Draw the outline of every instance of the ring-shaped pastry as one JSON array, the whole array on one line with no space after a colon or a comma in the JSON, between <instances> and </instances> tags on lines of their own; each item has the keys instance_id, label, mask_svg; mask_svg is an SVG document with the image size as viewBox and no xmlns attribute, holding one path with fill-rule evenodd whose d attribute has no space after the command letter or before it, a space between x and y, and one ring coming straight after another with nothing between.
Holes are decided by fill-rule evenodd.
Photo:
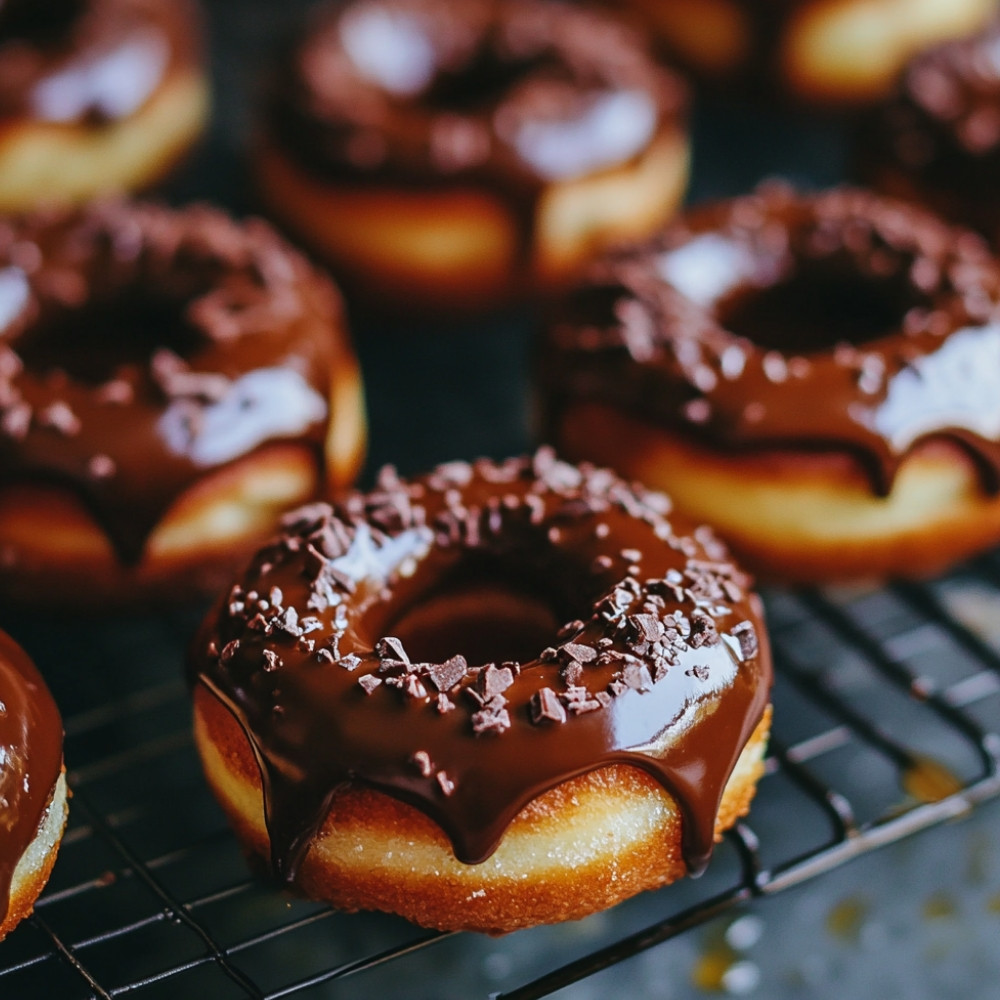
<instances>
[{"instance_id":1,"label":"ring-shaped pastry","mask_svg":"<svg viewBox=\"0 0 1000 1000\"><path fill-rule=\"evenodd\" d=\"M60 715L47 686L28 656L6 633L0 632L0 819L0 940L8 934L32 909L52 870L66 821L67 795L63 762L63 730Z\"/></svg>"},{"instance_id":2,"label":"ring-shaped pastry","mask_svg":"<svg viewBox=\"0 0 1000 1000\"><path fill-rule=\"evenodd\" d=\"M449 464L409 482L386 469L373 493L351 495L339 506L315 505L288 516L283 534L260 552L219 607L209 615L191 653L196 742L210 783L247 849L304 892L342 907L392 910L426 926L503 932L534 924L579 917L703 867L715 841L750 805L769 727L770 660L759 602L711 532L675 522L666 497L626 484L609 471L566 465L545 448L530 459Z\"/></svg>"},{"instance_id":3,"label":"ring-shaped pastry","mask_svg":"<svg viewBox=\"0 0 1000 1000\"><path fill-rule=\"evenodd\" d=\"M301 41L279 66L264 115L257 164L262 195L275 216L336 267L336 274L383 308L409 309L415 304L442 312L478 309L502 299L558 284L602 245L651 233L679 204L687 178L686 90L678 78L653 60L641 38L612 17L565 3L523 0L356 0L320 6Z\"/></svg>"},{"instance_id":4,"label":"ring-shaped pastry","mask_svg":"<svg viewBox=\"0 0 1000 1000\"><path fill-rule=\"evenodd\" d=\"M17 600L89 604L211 592L274 526L281 511L351 481L359 464L364 435L359 371L343 323L339 299L331 284L261 221L236 222L202 205L181 210L112 201L83 208L40 211L0 221L0 554L3 592Z\"/></svg>"},{"instance_id":5,"label":"ring-shaped pastry","mask_svg":"<svg viewBox=\"0 0 1000 1000\"><path fill-rule=\"evenodd\" d=\"M995 0L824 0L783 0L779 4L752 0L627 0L626 5L639 13L674 58L703 79L742 97L749 93L798 104L833 106L868 104L885 95L907 60L928 46L968 34L983 26L998 9Z\"/></svg>"},{"instance_id":6,"label":"ring-shaped pastry","mask_svg":"<svg viewBox=\"0 0 1000 1000\"><path fill-rule=\"evenodd\" d=\"M7 0L0 7L0 211L21 210L42 203L83 201L99 193L146 188L164 176L188 150L204 126L209 104L208 85L201 58L200 20L190 0Z\"/></svg>"},{"instance_id":7,"label":"ring-shaped pastry","mask_svg":"<svg viewBox=\"0 0 1000 1000\"><path fill-rule=\"evenodd\" d=\"M546 435L570 458L612 464L623 474L669 492L679 509L717 528L753 570L786 580L870 579L932 573L1000 539L1000 379L1000 269L976 234L951 228L920 210L857 190L841 189L806 197L774 184L757 193L699 210L655 241L598 264L550 325L541 353L539 393Z\"/></svg>"},{"instance_id":8,"label":"ring-shaped pastry","mask_svg":"<svg viewBox=\"0 0 1000 1000\"><path fill-rule=\"evenodd\" d=\"M918 203L956 224L967 226L983 234L994 248L1000 247L1000 198L994 181L1000 171L1000 69L995 54L1000 44L1000 20L978 34L935 47L912 59L900 77L892 94L864 117L855 135L854 170L861 181L881 193Z\"/></svg>"}]
</instances>

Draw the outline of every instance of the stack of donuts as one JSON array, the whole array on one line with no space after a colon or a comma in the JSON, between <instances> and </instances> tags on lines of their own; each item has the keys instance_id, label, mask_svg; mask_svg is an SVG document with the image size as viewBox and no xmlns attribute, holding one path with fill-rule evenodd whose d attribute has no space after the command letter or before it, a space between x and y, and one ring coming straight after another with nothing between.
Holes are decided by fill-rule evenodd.
<instances>
[{"instance_id":1,"label":"stack of donuts","mask_svg":"<svg viewBox=\"0 0 1000 1000\"><path fill-rule=\"evenodd\" d=\"M992 2L928 0L902 25L888 3L810 0L764 7L735 0L597 5L558 0L322 0L261 68L245 159L258 217L235 219L207 203L170 207L145 192L181 172L209 113L199 10L174 0L11 0L0 5L0 600L11 607L104 615L202 601L208 609L188 655L196 744L207 780L242 844L284 885L347 910L386 909L428 927L498 933L582 916L703 869L722 834L747 812L765 765L773 676L763 607L750 574L784 585L936 573L1000 540L1000 266L990 249L994 220L971 232L931 157L953 158L944 131L980 152L1000 144L997 110L984 95L990 36L956 40L987 22ZM537 446L509 459L463 456L423 469L376 437L375 453L392 460L358 489L367 440L364 387L348 315L377 315L404 328L428 317L447 338L512 307L538 327L533 378L515 390L536 400ZM807 193L779 181L679 213L692 168L688 113L711 75L716 99L864 110L858 134L892 121L856 160L881 195L857 186ZM59 711L17 636L0 640L0 828L0 937L29 912L51 869L67 811ZM435 386L407 421L448 406L449 386ZM376 381L367 391L374 410L398 407ZM974 69L947 76L958 53L971 53ZM362 353L384 333L369 319ZM933 138L916 138L920 117L931 117Z\"/></svg>"}]
</instances>

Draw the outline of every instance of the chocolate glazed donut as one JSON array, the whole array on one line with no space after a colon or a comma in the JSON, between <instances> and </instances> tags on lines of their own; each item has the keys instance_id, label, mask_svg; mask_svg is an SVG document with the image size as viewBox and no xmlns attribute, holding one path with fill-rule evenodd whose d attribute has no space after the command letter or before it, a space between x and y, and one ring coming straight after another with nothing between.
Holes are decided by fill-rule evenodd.
<instances>
[{"instance_id":1,"label":"chocolate glazed donut","mask_svg":"<svg viewBox=\"0 0 1000 1000\"><path fill-rule=\"evenodd\" d=\"M1000 269L978 237L902 204L846 188L808 197L775 186L697 212L655 242L599 264L552 324L541 353L540 392L550 435L569 456L613 463L624 473L670 491L679 508L714 524L758 571L793 580L858 579L933 572L1000 538L1000 381Z\"/></svg>"},{"instance_id":2,"label":"chocolate glazed donut","mask_svg":"<svg viewBox=\"0 0 1000 1000\"><path fill-rule=\"evenodd\" d=\"M187 150L203 126L208 104L208 89L201 63L200 24L194 4L188 0L5 0L0 7L0 209L11 211L43 202L84 200L99 192L145 187L161 178Z\"/></svg>"},{"instance_id":3,"label":"chocolate glazed donut","mask_svg":"<svg viewBox=\"0 0 1000 1000\"><path fill-rule=\"evenodd\" d=\"M375 492L292 513L280 538L260 552L227 598L208 618L191 653L197 741L211 783L250 851L269 857L278 876L342 907L391 909L425 925L497 931L580 916L705 866L715 838L750 804L768 726L771 667L759 603L710 531L683 534L664 496L629 486L608 471L568 466L543 449L533 459L449 464L408 483L385 470Z\"/></svg>"},{"instance_id":4,"label":"chocolate glazed donut","mask_svg":"<svg viewBox=\"0 0 1000 1000\"><path fill-rule=\"evenodd\" d=\"M929 45L973 32L996 12L996 0L911 0L903 5L893 0L765 0L626 0L624 5L637 11L662 40L672 57L704 79L739 96L750 94L789 102L837 106L867 104L884 95L907 59Z\"/></svg>"},{"instance_id":5,"label":"chocolate glazed donut","mask_svg":"<svg viewBox=\"0 0 1000 1000\"><path fill-rule=\"evenodd\" d=\"M935 47L910 61L891 95L864 118L857 132L854 154L856 175L866 184L883 193L922 204L951 221L980 231L994 247L1000 246L1000 198L995 180L1000 174L1000 63L996 55L1000 41L1000 21L995 21L985 30L971 37Z\"/></svg>"},{"instance_id":6,"label":"chocolate glazed donut","mask_svg":"<svg viewBox=\"0 0 1000 1000\"><path fill-rule=\"evenodd\" d=\"M681 195L687 171L686 92L679 79L653 61L641 38L613 18L564 3L527 0L360 0L320 6L302 39L278 66L265 112L258 161L263 195L274 213L333 263L353 284L385 301L387 291L444 310L473 305L557 281L609 240L648 234L674 209Z\"/></svg>"},{"instance_id":7,"label":"chocolate glazed donut","mask_svg":"<svg viewBox=\"0 0 1000 1000\"><path fill-rule=\"evenodd\" d=\"M358 464L363 433L357 365L346 337L335 290L263 222L236 223L214 210L198 206L178 211L151 205L108 202L83 209L40 212L0 222L0 542L3 590L20 600L130 601L154 594L191 594L210 584L272 528L281 510L316 495L322 484L335 488L349 484Z\"/></svg>"},{"instance_id":8,"label":"chocolate glazed donut","mask_svg":"<svg viewBox=\"0 0 1000 1000\"><path fill-rule=\"evenodd\" d=\"M25 652L4 633L0 633L0 790L0 940L30 912L52 869L66 819L66 787L63 775L63 731L59 712L44 682Z\"/></svg>"}]
</instances>

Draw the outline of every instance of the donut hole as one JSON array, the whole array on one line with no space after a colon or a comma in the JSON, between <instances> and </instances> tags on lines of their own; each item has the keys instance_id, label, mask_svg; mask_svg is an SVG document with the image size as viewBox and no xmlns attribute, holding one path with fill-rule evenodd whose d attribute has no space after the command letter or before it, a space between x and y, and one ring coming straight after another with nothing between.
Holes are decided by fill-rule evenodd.
<instances>
[{"instance_id":1,"label":"donut hole","mask_svg":"<svg viewBox=\"0 0 1000 1000\"><path fill-rule=\"evenodd\" d=\"M498 103L518 84L542 65L540 58L503 58L490 47L480 46L467 64L451 69L440 68L425 96L428 105L435 111L468 112L490 107Z\"/></svg>"},{"instance_id":2,"label":"donut hole","mask_svg":"<svg viewBox=\"0 0 1000 1000\"><path fill-rule=\"evenodd\" d=\"M151 295L148 290L138 289L106 301L93 300L81 308L56 308L18 343L18 353L29 372L44 373L57 370L84 384L100 385L129 368L146 369L156 351L165 348L182 357L192 354L204 336L186 320L187 300Z\"/></svg>"},{"instance_id":3,"label":"donut hole","mask_svg":"<svg viewBox=\"0 0 1000 1000\"><path fill-rule=\"evenodd\" d=\"M715 314L724 328L766 350L805 354L822 352L843 344L858 346L869 343L898 330L906 313L922 300L907 280L905 268L886 276L872 276L847 267L831 267L829 261L815 266L800 266L782 281L761 287L740 288L719 303Z\"/></svg>"},{"instance_id":4,"label":"donut hole","mask_svg":"<svg viewBox=\"0 0 1000 1000\"><path fill-rule=\"evenodd\" d=\"M508 661L529 662L537 658L542 649L555 644L561 621L554 608L540 595L523 590L500 578L473 581L455 580L411 606L390 624L388 632L401 640L411 660L422 662L443 662L457 654L464 656L469 663L475 665Z\"/></svg>"}]
</instances>

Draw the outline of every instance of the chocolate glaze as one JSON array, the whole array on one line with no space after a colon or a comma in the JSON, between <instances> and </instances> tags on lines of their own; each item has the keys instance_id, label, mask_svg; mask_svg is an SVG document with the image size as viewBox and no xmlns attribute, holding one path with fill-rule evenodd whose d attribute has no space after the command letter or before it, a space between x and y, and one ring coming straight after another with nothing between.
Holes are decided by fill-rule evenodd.
<instances>
[{"instance_id":1,"label":"chocolate glaze","mask_svg":"<svg viewBox=\"0 0 1000 1000\"><path fill-rule=\"evenodd\" d=\"M537 198L547 185L628 163L646 151L655 138L677 128L686 110L686 93L678 78L653 62L642 41L614 19L564 3L525 0L358 0L321 6L302 39L282 61L271 92L265 122L268 139L315 177L344 183L484 189L505 199L524 226L527 244Z\"/></svg>"},{"instance_id":2,"label":"chocolate glaze","mask_svg":"<svg viewBox=\"0 0 1000 1000\"><path fill-rule=\"evenodd\" d=\"M606 765L625 762L646 771L675 796L683 819L683 852L693 872L708 860L720 797L733 766L768 703L772 671L759 603L716 539L704 527L687 536L668 518L669 500L626 484L608 471L565 465L544 448L531 459L450 464L409 483L385 469L374 493L353 495L337 508L317 504L288 516L285 533L259 554L223 604L210 614L191 652L190 671L241 723L260 764L273 868L290 881L337 792L349 784L369 786L416 806L443 828L459 860L474 864L490 856L518 811L551 787ZM545 610L556 623L548 645L519 661L508 658L513 647L497 634L489 663L468 663L466 628L489 628L489 606L434 639L450 655L440 663L416 662L422 645L411 631L414 658L393 631L428 601L461 600L481 587L513 593Z\"/></svg>"},{"instance_id":3,"label":"chocolate glaze","mask_svg":"<svg viewBox=\"0 0 1000 1000\"><path fill-rule=\"evenodd\" d=\"M62 722L57 708L43 680L24 651L6 633L0 633L0 737L0 924L8 912L13 873L22 856L37 834L62 769Z\"/></svg>"},{"instance_id":4,"label":"chocolate glaze","mask_svg":"<svg viewBox=\"0 0 1000 1000\"><path fill-rule=\"evenodd\" d=\"M995 21L984 31L972 37L940 45L916 57L908 64L892 97L870 113L859 127L856 144L856 171L866 183L895 195L915 197L952 221L979 230L996 246L1000 236L1000 202L995 181L1000 174L1000 21Z\"/></svg>"},{"instance_id":5,"label":"chocolate glaze","mask_svg":"<svg viewBox=\"0 0 1000 1000\"><path fill-rule=\"evenodd\" d=\"M332 286L260 221L238 224L213 209L197 206L178 211L152 205L104 202L85 209L36 213L0 223L0 485L34 482L61 484L73 489L104 527L124 563L139 560L147 535L178 496L200 478L272 441L294 440L314 449L320 463L327 424L331 370L346 345L332 335L341 326L339 303Z\"/></svg>"},{"instance_id":6,"label":"chocolate glaze","mask_svg":"<svg viewBox=\"0 0 1000 1000\"><path fill-rule=\"evenodd\" d=\"M698 211L649 245L625 251L596 265L550 326L541 353L540 384L551 427L557 427L566 408L583 401L603 402L716 447L736 451L791 448L852 453L869 476L875 493L887 495L903 458L922 442L935 438L951 440L972 457L986 491L996 493L1000 479L1000 269L977 235L952 228L915 209L849 188L805 197L773 184L756 193Z\"/></svg>"},{"instance_id":7,"label":"chocolate glaze","mask_svg":"<svg viewBox=\"0 0 1000 1000\"><path fill-rule=\"evenodd\" d=\"M172 73L193 68L200 56L195 7L187 0L6 0L0 8L0 126L12 126L23 120L60 124L112 122L130 115L145 103Z\"/></svg>"}]
</instances>

